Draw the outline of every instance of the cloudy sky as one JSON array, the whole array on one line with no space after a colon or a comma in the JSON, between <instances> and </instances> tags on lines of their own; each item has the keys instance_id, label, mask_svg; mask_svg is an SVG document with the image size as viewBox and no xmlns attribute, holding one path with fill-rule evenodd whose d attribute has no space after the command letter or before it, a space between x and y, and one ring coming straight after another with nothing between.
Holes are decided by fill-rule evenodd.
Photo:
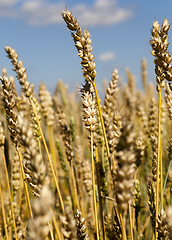
<instances>
[{"instance_id":1,"label":"cloudy sky","mask_svg":"<svg viewBox=\"0 0 172 240\"><path fill-rule=\"evenodd\" d=\"M8 45L15 49L27 70L28 78L30 82L34 83L37 91L40 82L45 82L49 90L53 93L55 87L58 79L62 79L64 83L68 84L70 92L74 89L75 83L81 84L84 80L82 74L79 58L69 31L66 27L60 14L66 5L71 12L76 16L82 28L88 28L91 34L93 50L95 57L97 74L96 81L99 91L101 91L103 79L110 80L113 69L118 68L120 76L126 81L125 72L127 66L135 76L137 87L141 88L141 81L140 77L141 61L144 56L147 60L148 64L148 81L155 81L153 58L150 52L151 48L148 42L153 20L162 22L164 18L170 19L172 16L172 0L146 0L142 1L136 0L68 0L64 1L54 0L0 0L0 27L1 31L0 44L0 66L8 69L8 75L15 75L12 70L12 66L4 50L5 45ZM172 28L169 35L172 36ZM169 49L172 49L170 44Z\"/></svg>"}]
</instances>

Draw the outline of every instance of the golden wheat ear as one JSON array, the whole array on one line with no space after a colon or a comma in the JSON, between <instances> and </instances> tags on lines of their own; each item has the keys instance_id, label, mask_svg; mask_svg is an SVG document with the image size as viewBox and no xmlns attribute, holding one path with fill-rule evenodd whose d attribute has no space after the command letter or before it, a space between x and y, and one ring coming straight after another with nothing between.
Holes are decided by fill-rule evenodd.
<instances>
[{"instance_id":1,"label":"golden wheat ear","mask_svg":"<svg viewBox=\"0 0 172 240\"><path fill-rule=\"evenodd\" d=\"M165 79L168 81L172 81L171 65L170 64L172 60L171 56L168 51L168 45L169 47L168 38L168 33L170 26L169 21L165 18L161 26L160 25L157 21L155 22L154 20L152 27L150 44L152 48L152 52L151 52L154 57L155 70L156 78L156 83L157 83L156 87L158 94L158 142L157 163L157 181L156 197L157 195L156 202L156 219L158 219L159 207L159 191L161 198L160 196L161 209L163 209L163 179L162 158L162 150L161 129L161 92L165 85ZM155 237L157 238L158 231L155 232ZM156 223L156 229L158 228L157 221ZM160 180L160 187L159 184L159 178Z\"/></svg>"}]
</instances>

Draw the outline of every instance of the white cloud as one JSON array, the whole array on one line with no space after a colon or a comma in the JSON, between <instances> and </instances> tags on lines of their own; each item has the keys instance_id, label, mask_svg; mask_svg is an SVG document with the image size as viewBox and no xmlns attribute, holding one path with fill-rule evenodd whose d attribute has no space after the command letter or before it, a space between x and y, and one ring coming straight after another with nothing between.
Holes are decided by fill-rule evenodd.
<instances>
[{"instance_id":1,"label":"white cloud","mask_svg":"<svg viewBox=\"0 0 172 240\"><path fill-rule=\"evenodd\" d=\"M24 18L26 18L28 24L31 25L47 25L61 22L62 20L61 14L56 11L60 11L61 12L65 5L61 2L55 3L51 3L46 0L27 0L21 5L20 10L19 10Z\"/></svg>"},{"instance_id":2,"label":"white cloud","mask_svg":"<svg viewBox=\"0 0 172 240\"><path fill-rule=\"evenodd\" d=\"M0 7L10 7L16 4L22 0L1 0L0 3Z\"/></svg>"},{"instance_id":3,"label":"white cloud","mask_svg":"<svg viewBox=\"0 0 172 240\"><path fill-rule=\"evenodd\" d=\"M47 25L62 22L61 14L56 11L61 12L65 7L65 1L52 2L48 0L0 0L0 17L3 16L21 18L25 20L29 25ZM91 24L91 26L115 24L125 20L132 17L133 13L132 9L126 8L121 8L117 6L117 0L95 0L91 6L87 5L83 3L75 5L69 9L76 16L80 24L85 27Z\"/></svg>"},{"instance_id":4,"label":"white cloud","mask_svg":"<svg viewBox=\"0 0 172 240\"><path fill-rule=\"evenodd\" d=\"M103 62L113 60L115 59L115 54L112 52L104 52L106 53L101 53L98 58L99 60L99 61Z\"/></svg>"},{"instance_id":5,"label":"white cloud","mask_svg":"<svg viewBox=\"0 0 172 240\"><path fill-rule=\"evenodd\" d=\"M20 0L0 0L0 17L6 17L13 18L17 18L17 14L14 10L14 7L20 2L22 1Z\"/></svg>"},{"instance_id":6,"label":"white cloud","mask_svg":"<svg viewBox=\"0 0 172 240\"><path fill-rule=\"evenodd\" d=\"M74 6L72 10L72 12L76 15L79 22L82 26L87 26L91 23L91 26L116 24L117 23L121 22L133 16L133 12L132 9L126 8L119 8L117 5L117 1L115 0L96 0L92 6L88 6L84 4L78 6Z\"/></svg>"}]
</instances>

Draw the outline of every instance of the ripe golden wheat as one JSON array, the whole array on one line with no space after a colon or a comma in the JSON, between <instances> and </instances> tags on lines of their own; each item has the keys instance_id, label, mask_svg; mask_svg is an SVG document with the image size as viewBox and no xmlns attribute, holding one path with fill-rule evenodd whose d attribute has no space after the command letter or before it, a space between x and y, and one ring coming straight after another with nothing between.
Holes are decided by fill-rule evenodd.
<instances>
[{"instance_id":1,"label":"ripe golden wheat","mask_svg":"<svg viewBox=\"0 0 172 240\"><path fill-rule=\"evenodd\" d=\"M0 195L0 233L1 239L27 239L32 240L53 239L98 239L108 240L145 239L172 239L172 171L171 167L172 153L172 137L171 130L172 108L172 94L171 89L172 73L171 58L168 48L168 32L170 28L169 20L164 19L162 26L157 22L153 22L150 44L154 58L156 78L156 86L152 83L147 83L147 64L144 58L141 63L141 79L143 86L142 92L136 88L133 74L126 68L126 84L119 83L118 69L114 69L108 85L104 83L105 97L100 101L96 86L96 65L91 42L91 35L87 29L82 30L79 23L68 9L62 12L62 16L71 34L81 62L84 82L80 89L81 101L78 97L78 92L68 94L64 83L60 80L57 84L55 92L51 95L44 84L40 83L38 93L34 93L34 86L27 79L26 69L15 50L9 46L5 46L6 55L11 61L22 90L21 96L16 91L14 78L9 77L6 69L2 68L0 95Z\"/></svg>"}]
</instances>

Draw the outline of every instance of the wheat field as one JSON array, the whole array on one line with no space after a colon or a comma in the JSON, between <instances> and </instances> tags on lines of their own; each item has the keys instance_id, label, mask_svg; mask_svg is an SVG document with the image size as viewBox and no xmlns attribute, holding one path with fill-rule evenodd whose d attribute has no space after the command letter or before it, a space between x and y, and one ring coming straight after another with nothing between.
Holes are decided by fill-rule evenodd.
<instances>
[{"instance_id":1,"label":"wheat field","mask_svg":"<svg viewBox=\"0 0 172 240\"><path fill-rule=\"evenodd\" d=\"M7 69L3 68L1 73L0 104L0 223L0 238L9 240L16 239L40 240L87 239L119 240L134 239L144 240L163 239L172 239L172 170L171 166L172 154L172 136L171 131L172 109L172 67L171 63L172 59L169 51L168 32L170 28L170 23L166 18L161 25L154 20L149 42L155 69L156 78L154 83L147 83L147 60L142 58L141 69L142 90L138 90L135 84L134 75L126 67L126 75L127 83L123 84L118 74L118 69L113 70L111 80L103 82L104 92L104 97L100 100L96 86L96 64L91 43L91 35L88 29L81 29L79 22L67 8L61 14L66 26L71 34L71 39L76 47L82 68L83 82L79 89L70 94L62 80L58 82L54 93L50 94L45 84L40 82L38 93L34 91L34 85L27 80L27 71L17 52L9 46L5 46L5 51L12 64L15 77L9 76ZM16 80L21 84L21 95L16 90Z\"/></svg>"}]
</instances>

